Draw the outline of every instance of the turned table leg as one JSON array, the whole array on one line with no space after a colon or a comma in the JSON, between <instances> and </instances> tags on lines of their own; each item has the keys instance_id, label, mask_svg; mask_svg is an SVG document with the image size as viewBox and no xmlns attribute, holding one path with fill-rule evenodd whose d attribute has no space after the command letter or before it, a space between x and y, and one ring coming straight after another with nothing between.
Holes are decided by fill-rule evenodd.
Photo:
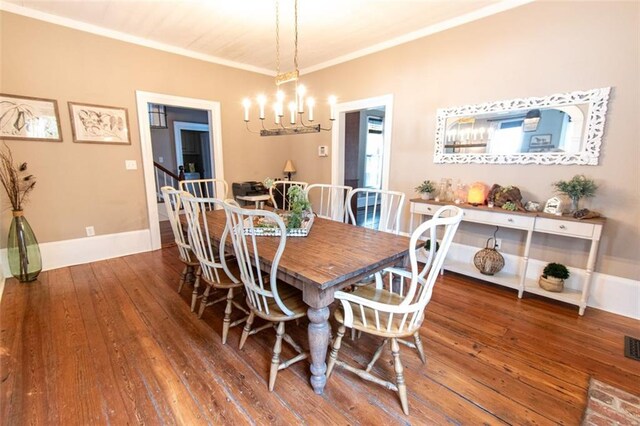
<instances>
[{"instance_id":1,"label":"turned table leg","mask_svg":"<svg viewBox=\"0 0 640 426\"><path fill-rule=\"evenodd\" d=\"M329 311L328 307L324 307L316 309L310 307L307 312L309 320L308 331L308 336L311 360L311 377L310 382L316 394L321 395L326 383L326 357L330 332L328 320L329 316Z\"/></svg>"}]
</instances>

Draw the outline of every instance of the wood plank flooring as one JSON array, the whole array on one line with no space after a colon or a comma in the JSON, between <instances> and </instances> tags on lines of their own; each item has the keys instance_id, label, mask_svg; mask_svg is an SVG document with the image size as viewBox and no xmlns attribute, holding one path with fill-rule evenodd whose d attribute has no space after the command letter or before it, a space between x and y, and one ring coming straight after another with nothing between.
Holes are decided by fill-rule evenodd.
<instances>
[{"instance_id":1,"label":"wood plank flooring","mask_svg":"<svg viewBox=\"0 0 640 426\"><path fill-rule=\"evenodd\" d=\"M274 393L267 392L267 381L275 333L270 329L250 337L242 351L237 349L241 329L232 327L227 345L220 344L223 305L208 307L201 321L189 311L190 286L179 296L176 291L181 266L174 248L44 272L36 283L24 284L8 279L0 307L0 423L7 425L38 424L325 424L579 424L585 407L588 382L591 377L640 395L640 363L623 357L623 335L640 336L640 322L589 308L584 317L578 317L576 308L532 296L519 301L513 291L448 273L438 281L421 332L428 361L424 366L409 348L401 348L409 394L410 416L403 416L396 394L338 368L321 397L314 394L308 382L308 363L301 362L279 373ZM358 340L344 339L339 358L351 364L366 364L380 340L364 335ZM387 350L372 372L387 378L394 378L391 356ZM306 320L288 326L287 332L306 345ZM285 346L283 356L292 356L294 352Z\"/></svg>"}]
</instances>

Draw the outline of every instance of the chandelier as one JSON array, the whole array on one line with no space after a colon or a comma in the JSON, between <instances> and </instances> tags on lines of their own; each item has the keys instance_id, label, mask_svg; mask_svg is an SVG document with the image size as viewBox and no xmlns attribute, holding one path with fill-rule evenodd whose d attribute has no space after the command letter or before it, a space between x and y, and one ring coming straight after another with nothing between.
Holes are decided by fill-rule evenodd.
<instances>
[{"instance_id":1,"label":"chandelier","mask_svg":"<svg viewBox=\"0 0 640 426\"><path fill-rule=\"evenodd\" d=\"M315 99L307 96L305 85L299 84L298 51L298 0L294 0L294 71L280 73L279 9L279 0L276 0L276 62L277 74L275 78L276 91L274 104L272 104L274 127L269 129L265 127L265 111L268 101L266 95L257 95L256 100L260 122L262 128L259 132L261 136L291 135L295 134L318 133L322 130L330 131L335 118L336 96L331 96L327 99L330 106L330 120L331 124L327 129L318 124L314 124L314 115ZM244 119L248 131L256 133L249 128L251 101L248 97L243 100ZM295 83L288 104L288 113L285 117L285 102L287 98L286 92L280 87L287 83ZM284 123L288 121L289 125Z\"/></svg>"}]
</instances>

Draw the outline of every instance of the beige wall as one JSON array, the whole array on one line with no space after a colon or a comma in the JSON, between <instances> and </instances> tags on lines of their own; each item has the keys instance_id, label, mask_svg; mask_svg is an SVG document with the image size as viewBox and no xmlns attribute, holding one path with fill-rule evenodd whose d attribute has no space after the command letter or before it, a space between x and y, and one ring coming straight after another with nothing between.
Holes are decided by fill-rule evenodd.
<instances>
[{"instance_id":1,"label":"beige wall","mask_svg":"<svg viewBox=\"0 0 640 426\"><path fill-rule=\"evenodd\" d=\"M585 203L587 207L600 211L608 218L596 268L600 272L636 279L640 278L640 178L638 173L640 133L639 52L640 4L636 2L537 2L375 54L305 76L303 80L319 99L332 91L344 102L387 94L394 94L390 187L414 196L413 188L424 179L459 178L466 183L477 181L516 185L522 189L525 199L545 200L553 195L551 183L581 173L596 179L601 186L597 196ZM512 98L549 95L554 93L613 86L599 166L442 165L433 163L436 109ZM312 182L329 182L331 178L330 158L317 158L317 145L331 145L330 134L299 137L291 145L291 154L300 173L295 178ZM547 260L559 260L575 266L584 266L586 245L561 238L535 236L531 256ZM480 245L494 231L486 226L462 226L457 241ZM502 230L500 234L506 252L520 253L521 233Z\"/></svg>"},{"instance_id":2,"label":"beige wall","mask_svg":"<svg viewBox=\"0 0 640 426\"><path fill-rule=\"evenodd\" d=\"M86 226L93 225L97 235L144 229L148 226L135 96L137 90L217 101L221 102L223 147L225 179L229 182L279 175L288 154L286 143L277 138L266 139L247 133L241 120L241 100L244 96L257 93L273 82L270 77L212 64L122 42L3 12L0 16L1 65L0 91L6 93L56 99L59 105L63 143L7 141L17 160L26 160L38 183L26 208L26 214L40 241L47 242L84 237ZM72 143L67 101L73 101L124 107L128 109L132 142L130 146L102 146ZM138 160L139 170L125 171L124 162L128 159ZM1 235L6 235L10 216L5 210L2 216L3 225ZM0 236L0 244L5 244L5 239Z\"/></svg>"},{"instance_id":3,"label":"beige wall","mask_svg":"<svg viewBox=\"0 0 640 426\"><path fill-rule=\"evenodd\" d=\"M608 219L596 268L599 272L640 279L640 176L638 170L640 130L639 47L640 5L636 2L537 2L388 50L308 75L303 78L311 93L319 99L335 92L344 102L387 94L395 95L390 187L413 195L413 187L424 179L459 178L468 183L479 180L520 186L526 199L545 200L552 195L551 182L583 173L596 179L602 186L596 198L588 201L588 207L604 212ZM1 92L58 99L64 141L60 143L7 141L18 159L26 159L39 181L26 213L42 242L84 237L84 226L94 225L98 235L148 228L142 171L125 171L124 159L141 160L135 102L135 90L221 101L226 181L230 182L279 175L286 159L292 157L299 171L294 178L311 182L330 182L332 157L317 158L318 145L331 145L329 134L263 138L247 133L240 118L240 100L273 84L271 78L133 45L10 14L0 13ZM436 109L493 100L543 95L613 85L600 166L437 165L432 162ZM75 101L128 107L131 126L132 146L101 146L72 143L66 101ZM564 261L573 266L583 265L585 244L570 245L560 237L534 238L533 257ZM491 230L480 226L462 226L458 241L481 245ZM519 253L520 233L501 231L505 251ZM2 235L6 234L9 214L4 213Z\"/></svg>"}]
</instances>

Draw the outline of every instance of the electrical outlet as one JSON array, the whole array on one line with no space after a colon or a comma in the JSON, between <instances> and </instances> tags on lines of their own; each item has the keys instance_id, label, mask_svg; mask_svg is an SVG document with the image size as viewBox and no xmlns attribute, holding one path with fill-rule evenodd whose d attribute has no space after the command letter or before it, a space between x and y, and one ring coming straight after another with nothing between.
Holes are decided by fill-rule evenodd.
<instances>
[{"instance_id":1,"label":"electrical outlet","mask_svg":"<svg viewBox=\"0 0 640 426\"><path fill-rule=\"evenodd\" d=\"M86 235L89 236L95 236L95 230L93 226L89 226L85 228L86 230Z\"/></svg>"},{"instance_id":2,"label":"electrical outlet","mask_svg":"<svg viewBox=\"0 0 640 426\"><path fill-rule=\"evenodd\" d=\"M125 160L125 166L126 170L136 170L137 168L137 164L136 160Z\"/></svg>"},{"instance_id":3,"label":"electrical outlet","mask_svg":"<svg viewBox=\"0 0 640 426\"><path fill-rule=\"evenodd\" d=\"M502 241L500 238L496 238L495 241L495 249L501 249L501 245Z\"/></svg>"},{"instance_id":4,"label":"electrical outlet","mask_svg":"<svg viewBox=\"0 0 640 426\"><path fill-rule=\"evenodd\" d=\"M161 155L158 159L159 164L160 163L164 163L164 159Z\"/></svg>"}]
</instances>

